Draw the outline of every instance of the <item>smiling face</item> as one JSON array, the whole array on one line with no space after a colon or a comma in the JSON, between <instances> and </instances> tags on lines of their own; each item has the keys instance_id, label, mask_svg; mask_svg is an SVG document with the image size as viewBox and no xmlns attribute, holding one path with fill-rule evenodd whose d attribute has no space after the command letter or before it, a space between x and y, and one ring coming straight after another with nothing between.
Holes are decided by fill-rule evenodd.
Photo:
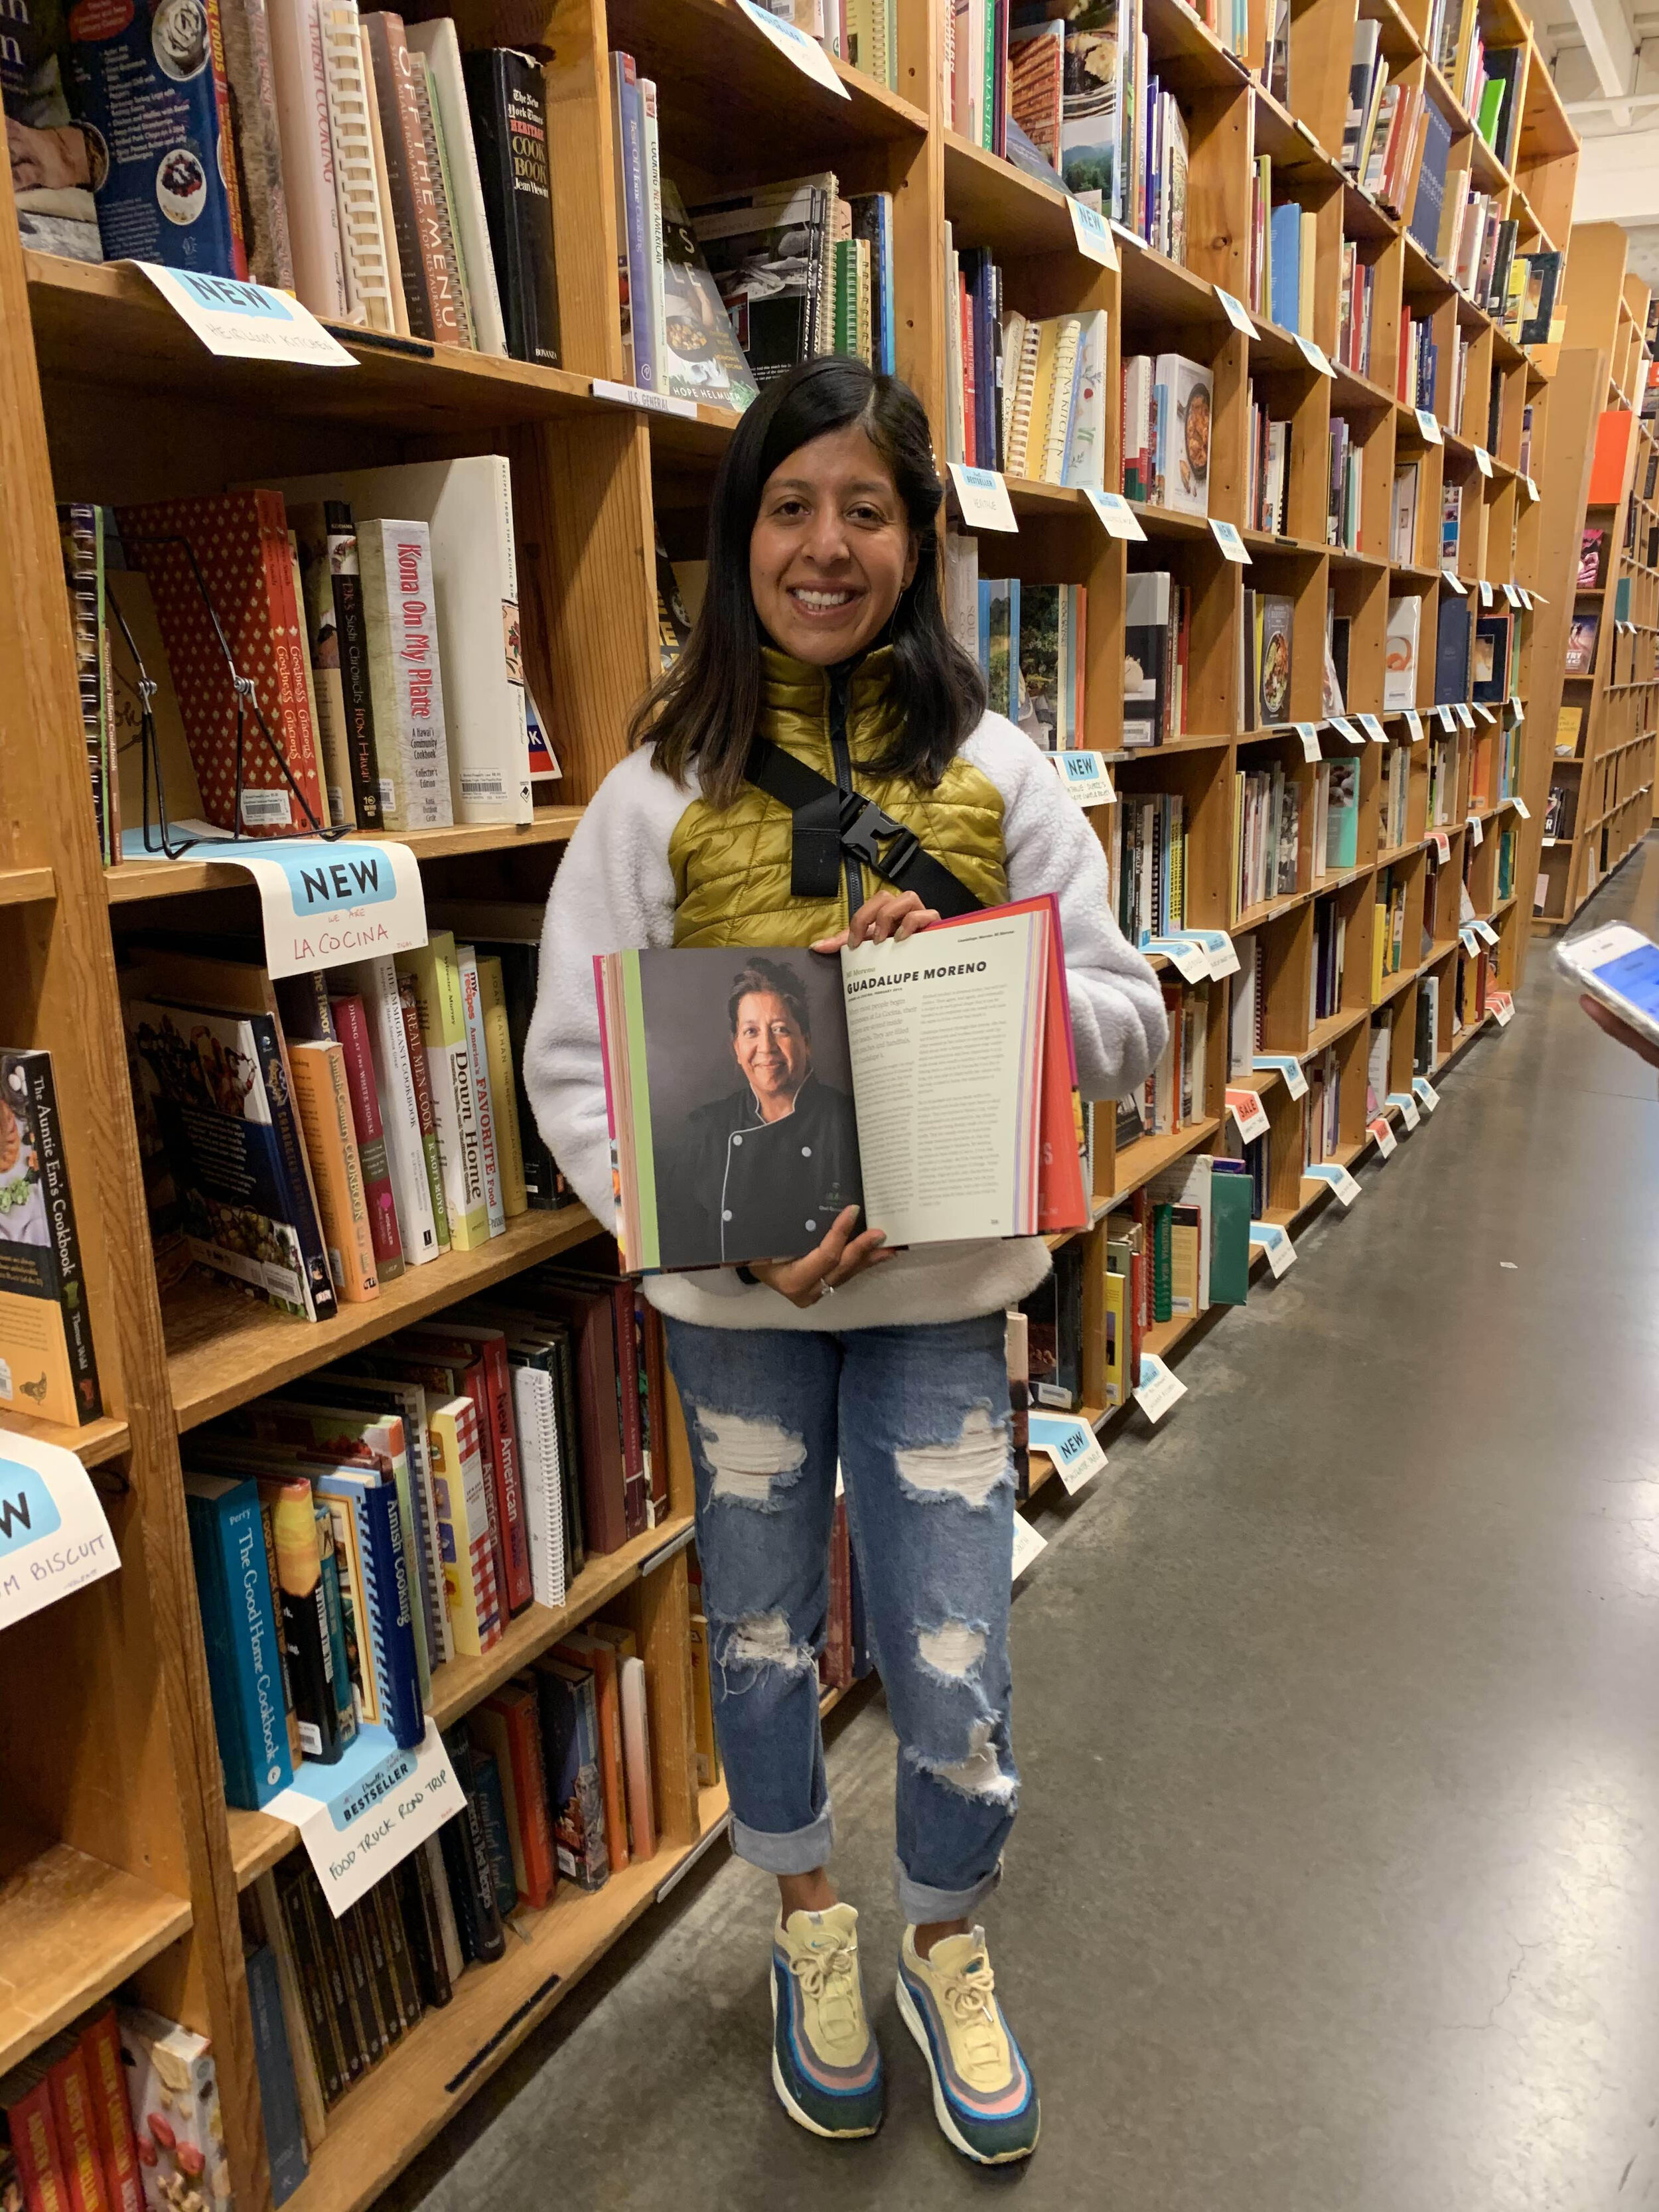
<instances>
[{"instance_id":1,"label":"smiling face","mask_svg":"<svg viewBox=\"0 0 1659 2212\"><path fill-rule=\"evenodd\" d=\"M811 1043L782 997L772 992L750 992L739 1000L732 1044L738 1064L755 1096L764 1120L775 1121L789 1113L811 1068Z\"/></svg>"},{"instance_id":2,"label":"smiling face","mask_svg":"<svg viewBox=\"0 0 1659 2212\"><path fill-rule=\"evenodd\" d=\"M766 631L781 650L808 664L829 666L863 652L882 631L915 572L919 548L887 463L861 428L850 426L812 440L788 456L764 485L750 550L750 586L755 608Z\"/></svg>"}]
</instances>

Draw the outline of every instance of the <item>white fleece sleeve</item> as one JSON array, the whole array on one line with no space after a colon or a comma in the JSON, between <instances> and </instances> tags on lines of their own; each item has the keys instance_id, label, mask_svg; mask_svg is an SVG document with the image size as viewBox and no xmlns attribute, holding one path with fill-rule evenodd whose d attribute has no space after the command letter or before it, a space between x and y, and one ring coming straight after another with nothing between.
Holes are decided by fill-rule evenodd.
<instances>
[{"instance_id":1,"label":"white fleece sleeve","mask_svg":"<svg viewBox=\"0 0 1659 2212\"><path fill-rule=\"evenodd\" d=\"M537 1001L525 1052L525 1079L540 1134L582 1200L604 1224L613 1216L607 1115L592 959L598 953L672 945L675 905L668 842L690 795L651 768L648 750L633 752L609 773L586 808L555 876L543 928Z\"/></svg>"},{"instance_id":2,"label":"white fleece sleeve","mask_svg":"<svg viewBox=\"0 0 1659 2212\"><path fill-rule=\"evenodd\" d=\"M1010 900L1054 893L1059 902L1080 1091L1085 1098L1117 1098L1142 1081L1164 1048L1167 1024L1160 984L1146 958L1129 946L1112 916L1106 856L1081 807L1066 793L1048 760L1018 727L1004 717L988 714L964 748L965 756L996 783L1005 799L1004 830Z\"/></svg>"}]
</instances>

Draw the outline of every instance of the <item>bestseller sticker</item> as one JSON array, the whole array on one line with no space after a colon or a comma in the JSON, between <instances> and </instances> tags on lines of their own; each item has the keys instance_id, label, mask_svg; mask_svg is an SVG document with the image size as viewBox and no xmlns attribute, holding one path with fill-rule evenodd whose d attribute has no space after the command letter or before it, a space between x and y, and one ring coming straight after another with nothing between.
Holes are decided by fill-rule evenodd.
<instances>
[{"instance_id":1,"label":"bestseller sticker","mask_svg":"<svg viewBox=\"0 0 1659 2212\"><path fill-rule=\"evenodd\" d=\"M972 526L1015 533L1018 528L1004 477L998 471L952 462L948 465L963 519Z\"/></svg>"},{"instance_id":2,"label":"bestseller sticker","mask_svg":"<svg viewBox=\"0 0 1659 2212\"><path fill-rule=\"evenodd\" d=\"M1265 1249L1271 1271L1275 1279L1282 1277L1295 1261L1296 1253L1288 1232L1279 1224L1252 1220L1249 1225L1249 1242Z\"/></svg>"},{"instance_id":3,"label":"bestseller sticker","mask_svg":"<svg viewBox=\"0 0 1659 2212\"><path fill-rule=\"evenodd\" d=\"M1103 266L1115 270L1120 267L1117 249L1108 222L1100 213L1071 193L1066 198L1078 252Z\"/></svg>"},{"instance_id":4,"label":"bestseller sticker","mask_svg":"<svg viewBox=\"0 0 1659 2212\"><path fill-rule=\"evenodd\" d=\"M73 1451L0 1429L0 1628L5 1628L120 1568L121 1560L101 1504L85 1467ZM38 1186L27 1206L40 1208L43 1232L45 1200Z\"/></svg>"},{"instance_id":5,"label":"bestseller sticker","mask_svg":"<svg viewBox=\"0 0 1659 2212\"><path fill-rule=\"evenodd\" d=\"M1281 1078L1291 1099L1299 1099L1307 1094L1309 1087L1306 1077L1300 1062L1294 1054L1254 1054L1252 1064L1256 1072L1276 1072Z\"/></svg>"},{"instance_id":6,"label":"bestseller sticker","mask_svg":"<svg viewBox=\"0 0 1659 2212\"><path fill-rule=\"evenodd\" d=\"M1133 542L1146 542L1145 530L1129 503L1121 493L1108 493L1091 487L1085 487L1085 495L1098 519L1110 537Z\"/></svg>"},{"instance_id":7,"label":"bestseller sticker","mask_svg":"<svg viewBox=\"0 0 1659 2212\"><path fill-rule=\"evenodd\" d=\"M1208 519L1212 533L1218 546L1228 560L1240 565L1249 565L1250 556L1236 526L1229 522L1212 517Z\"/></svg>"},{"instance_id":8,"label":"bestseller sticker","mask_svg":"<svg viewBox=\"0 0 1659 2212\"><path fill-rule=\"evenodd\" d=\"M1419 432L1426 443L1438 446L1443 443L1441 424L1430 410L1419 406L1415 409L1415 415Z\"/></svg>"},{"instance_id":9,"label":"bestseller sticker","mask_svg":"<svg viewBox=\"0 0 1659 2212\"><path fill-rule=\"evenodd\" d=\"M333 368L358 366L355 357L322 326L306 307L289 295L249 281L139 261L134 264L149 279L210 352L223 358L270 360ZM199 190L202 177L198 165L195 183Z\"/></svg>"},{"instance_id":10,"label":"bestseller sticker","mask_svg":"<svg viewBox=\"0 0 1659 2212\"><path fill-rule=\"evenodd\" d=\"M272 1798L264 1808L270 1815L296 1826L333 1915L339 1918L364 1893L464 1808L465 1801L434 1718L428 1714L422 1741L410 1749L399 1748L384 1727L366 1725L335 1765L303 1761L292 1784Z\"/></svg>"},{"instance_id":11,"label":"bestseller sticker","mask_svg":"<svg viewBox=\"0 0 1659 2212\"><path fill-rule=\"evenodd\" d=\"M738 6L754 26L805 75L843 99L851 98L822 46L804 30L771 13L755 0L738 0Z\"/></svg>"}]
</instances>

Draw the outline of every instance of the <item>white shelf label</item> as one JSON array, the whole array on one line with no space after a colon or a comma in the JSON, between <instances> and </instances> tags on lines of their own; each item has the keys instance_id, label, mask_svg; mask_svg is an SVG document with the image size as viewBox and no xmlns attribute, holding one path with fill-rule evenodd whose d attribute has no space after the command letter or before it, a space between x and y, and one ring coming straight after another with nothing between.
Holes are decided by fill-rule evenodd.
<instances>
[{"instance_id":1,"label":"white shelf label","mask_svg":"<svg viewBox=\"0 0 1659 2212\"><path fill-rule=\"evenodd\" d=\"M1518 794L1512 794L1508 802L1523 820L1531 820L1530 810L1525 799Z\"/></svg>"},{"instance_id":2,"label":"white shelf label","mask_svg":"<svg viewBox=\"0 0 1659 2212\"><path fill-rule=\"evenodd\" d=\"M1023 1515L1016 1511L1013 1519L1012 1547L1011 1581L1017 1580L1047 1547L1047 1540Z\"/></svg>"},{"instance_id":3,"label":"white shelf label","mask_svg":"<svg viewBox=\"0 0 1659 2212\"><path fill-rule=\"evenodd\" d=\"M1477 919L1473 925L1474 932L1487 946L1495 948L1498 942L1498 933L1490 923L1483 919Z\"/></svg>"},{"instance_id":4,"label":"white shelf label","mask_svg":"<svg viewBox=\"0 0 1659 2212\"><path fill-rule=\"evenodd\" d=\"M273 980L422 947L428 937L421 874L413 854L405 845L354 840L349 842L272 841L256 849L245 843L198 843L187 856L191 860L212 860L242 867L253 878L260 893L267 970Z\"/></svg>"},{"instance_id":5,"label":"white shelf label","mask_svg":"<svg viewBox=\"0 0 1659 2212\"><path fill-rule=\"evenodd\" d=\"M1014 515L1006 481L1000 472L951 461L949 467L963 519L972 526L1015 533L1019 526Z\"/></svg>"},{"instance_id":6,"label":"white shelf label","mask_svg":"<svg viewBox=\"0 0 1659 2212\"><path fill-rule=\"evenodd\" d=\"M1271 1271L1275 1279L1282 1277L1295 1261L1296 1253L1289 1235L1282 1225L1252 1220L1249 1226L1249 1242L1265 1249Z\"/></svg>"},{"instance_id":7,"label":"white shelf label","mask_svg":"<svg viewBox=\"0 0 1659 2212\"><path fill-rule=\"evenodd\" d=\"M1073 195L1066 196L1077 251L1082 255L1103 266L1115 270L1120 267L1119 255L1109 224L1100 213Z\"/></svg>"},{"instance_id":8,"label":"white shelf label","mask_svg":"<svg viewBox=\"0 0 1659 2212\"><path fill-rule=\"evenodd\" d=\"M1186 981L1194 982L1208 978L1212 972L1207 951L1202 943L1187 936L1172 936L1150 939L1139 948L1147 956L1159 955L1167 958Z\"/></svg>"},{"instance_id":9,"label":"white shelf label","mask_svg":"<svg viewBox=\"0 0 1659 2212\"><path fill-rule=\"evenodd\" d=\"M1435 851L1438 860L1443 866L1449 861L1450 853L1449 832L1443 829L1436 829L1429 833L1431 843Z\"/></svg>"},{"instance_id":10,"label":"white shelf label","mask_svg":"<svg viewBox=\"0 0 1659 2212\"><path fill-rule=\"evenodd\" d=\"M270 360L312 366L356 368L356 359L297 300L284 293L247 281L158 265L141 260L135 263L211 353L225 358Z\"/></svg>"},{"instance_id":11,"label":"white shelf label","mask_svg":"<svg viewBox=\"0 0 1659 2212\"><path fill-rule=\"evenodd\" d=\"M1480 817L1472 813L1467 818L1467 827L1470 834L1473 845L1478 848L1484 842L1484 828Z\"/></svg>"},{"instance_id":12,"label":"white shelf label","mask_svg":"<svg viewBox=\"0 0 1659 2212\"><path fill-rule=\"evenodd\" d=\"M1398 1140L1390 1125L1385 1116L1380 1115L1367 1124L1369 1133L1376 1142L1379 1154L1384 1160L1388 1159L1397 1148Z\"/></svg>"},{"instance_id":13,"label":"white shelf label","mask_svg":"<svg viewBox=\"0 0 1659 2212\"><path fill-rule=\"evenodd\" d=\"M1187 1387L1158 1356L1143 1352L1139 1363L1139 1380L1134 1393L1136 1401L1153 1423L1159 1422L1187 1391Z\"/></svg>"},{"instance_id":14,"label":"white shelf label","mask_svg":"<svg viewBox=\"0 0 1659 2212\"><path fill-rule=\"evenodd\" d=\"M798 27L773 15L754 0L738 0L743 13L802 73L845 100L851 97L837 76L827 54L816 40Z\"/></svg>"},{"instance_id":15,"label":"white shelf label","mask_svg":"<svg viewBox=\"0 0 1659 2212\"><path fill-rule=\"evenodd\" d=\"M1279 1074L1291 1099L1296 1101L1307 1094L1309 1085L1301 1064L1295 1054L1258 1054L1253 1056L1252 1067L1257 1071L1274 1072Z\"/></svg>"},{"instance_id":16,"label":"white shelf label","mask_svg":"<svg viewBox=\"0 0 1659 2212\"><path fill-rule=\"evenodd\" d=\"M1233 1118L1242 1138L1248 1143L1267 1134L1270 1127L1268 1116L1260 1097L1254 1090L1243 1087L1228 1087L1225 1091L1225 1103Z\"/></svg>"},{"instance_id":17,"label":"white shelf label","mask_svg":"<svg viewBox=\"0 0 1659 2212\"><path fill-rule=\"evenodd\" d=\"M1085 495L1098 519L1110 537L1133 542L1146 542L1145 530L1129 503L1121 493L1109 493L1085 486Z\"/></svg>"},{"instance_id":18,"label":"white shelf label","mask_svg":"<svg viewBox=\"0 0 1659 2212\"><path fill-rule=\"evenodd\" d=\"M1310 367L1321 375L1329 379L1334 377L1334 372L1330 362L1322 349L1310 337L1299 332L1292 332L1292 337L1295 343Z\"/></svg>"},{"instance_id":19,"label":"white shelf label","mask_svg":"<svg viewBox=\"0 0 1659 2212\"><path fill-rule=\"evenodd\" d=\"M1522 479L1528 502L1536 502L1540 495L1531 475L1527 475Z\"/></svg>"},{"instance_id":20,"label":"white shelf label","mask_svg":"<svg viewBox=\"0 0 1659 2212\"><path fill-rule=\"evenodd\" d=\"M1495 722L1495 718L1489 708L1481 702L1474 702L1473 710L1474 714L1490 725Z\"/></svg>"},{"instance_id":21,"label":"white shelf label","mask_svg":"<svg viewBox=\"0 0 1659 2212\"><path fill-rule=\"evenodd\" d=\"M1310 763L1316 763L1322 759L1322 754L1317 724L1309 721L1301 721L1293 726L1301 742L1305 761Z\"/></svg>"},{"instance_id":22,"label":"white shelf label","mask_svg":"<svg viewBox=\"0 0 1659 2212\"><path fill-rule=\"evenodd\" d=\"M1436 710L1439 717L1443 731L1454 733L1457 726L1456 719L1450 705L1440 704Z\"/></svg>"},{"instance_id":23,"label":"white shelf label","mask_svg":"<svg viewBox=\"0 0 1659 2212\"><path fill-rule=\"evenodd\" d=\"M1488 1011L1493 1015L1500 1028L1506 1027L1513 1018L1514 1007L1511 995L1508 991L1489 992L1487 1001Z\"/></svg>"},{"instance_id":24,"label":"white shelf label","mask_svg":"<svg viewBox=\"0 0 1659 2212\"><path fill-rule=\"evenodd\" d=\"M1470 703L1462 702L1456 702L1455 710L1457 718L1463 726L1472 731L1475 726L1473 709Z\"/></svg>"},{"instance_id":25,"label":"white shelf label","mask_svg":"<svg viewBox=\"0 0 1659 2212\"><path fill-rule=\"evenodd\" d=\"M120 1568L121 1561L107 1519L85 1466L73 1452L0 1429L0 1629L4 1629Z\"/></svg>"},{"instance_id":26,"label":"white shelf label","mask_svg":"<svg viewBox=\"0 0 1659 2212\"><path fill-rule=\"evenodd\" d=\"M1209 519L1211 529L1218 544L1227 559L1239 565L1250 565L1250 556L1236 526L1230 523L1213 517Z\"/></svg>"},{"instance_id":27,"label":"white shelf label","mask_svg":"<svg viewBox=\"0 0 1659 2212\"><path fill-rule=\"evenodd\" d=\"M1346 1210L1362 1193L1362 1187L1345 1166L1336 1163L1318 1163L1304 1170L1304 1179L1326 1183L1334 1192Z\"/></svg>"},{"instance_id":28,"label":"white shelf label","mask_svg":"<svg viewBox=\"0 0 1659 2212\"><path fill-rule=\"evenodd\" d=\"M592 397L614 404L684 419L697 420L697 407L695 402L628 384L597 379L591 381Z\"/></svg>"},{"instance_id":29,"label":"white shelf label","mask_svg":"<svg viewBox=\"0 0 1659 2212\"><path fill-rule=\"evenodd\" d=\"M1516 586L1524 609L1530 611L1534 605L1534 596L1525 586Z\"/></svg>"},{"instance_id":30,"label":"white shelf label","mask_svg":"<svg viewBox=\"0 0 1659 2212\"><path fill-rule=\"evenodd\" d=\"M1240 301L1229 292L1218 286L1212 289L1227 319L1234 328L1250 339L1256 340L1259 335L1249 313Z\"/></svg>"},{"instance_id":31,"label":"white shelf label","mask_svg":"<svg viewBox=\"0 0 1659 2212\"><path fill-rule=\"evenodd\" d=\"M1432 1114L1440 1102L1439 1094L1427 1077L1419 1075L1413 1077L1413 1091L1424 1111Z\"/></svg>"},{"instance_id":32,"label":"white shelf label","mask_svg":"<svg viewBox=\"0 0 1659 2212\"><path fill-rule=\"evenodd\" d=\"M1505 583L1503 587L1506 600L1511 608L1519 608L1520 601L1518 591L1513 583Z\"/></svg>"},{"instance_id":33,"label":"white shelf label","mask_svg":"<svg viewBox=\"0 0 1659 2212\"><path fill-rule=\"evenodd\" d=\"M1399 1109L1405 1127L1409 1131L1414 1131L1420 1126L1421 1115L1414 1094L1404 1091L1390 1091L1387 1096L1387 1103Z\"/></svg>"},{"instance_id":34,"label":"white shelf label","mask_svg":"<svg viewBox=\"0 0 1659 2212\"><path fill-rule=\"evenodd\" d=\"M434 1721L428 1715L422 1742L410 1750L398 1748L383 1727L365 1726L337 1764L303 1763L293 1784L267 1803L265 1812L297 1826L331 1909L337 1917L463 1808L463 1796Z\"/></svg>"},{"instance_id":35,"label":"white shelf label","mask_svg":"<svg viewBox=\"0 0 1659 2212\"><path fill-rule=\"evenodd\" d=\"M1364 739L1351 721L1342 715L1330 718L1328 726L1347 743L1358 749L1363 749Z\"/></svg>"},{"instance_id":36,"label":"white shelf label","mask_svg":"<svg viewBox=\"0 0 1659 2212\"><path fill-rule=\"evenodd\" d=\"M1448 587L1455 592L1466 596L1467 587L1454 568L1448 565L1443 565L1441 574L1443 580Z\"/></svg>"},{"instance_id":37,"label":"white shelf label","mask_svg":"<svg viewBox=\"0 0 1659 2212\"><path fill-rule=\"evenodd\" d=\"M1099 751L1064 749L1048 755L1062 783L1081 806L1087 807L1115 804L1115 792L1104 757Z\"/></svg>"},{"instance_id":38,"label":"white shelf label","mask_svg":"<svg viewBox=\"0 0 1659 2212\"><path fill-rule=\"evenodd\" d=\"M1441 425L1432 411L1419 406L1415 409L1415 416L1421 437L1430 445L1439 446L1443 443Z\"/></svg>"},{"instance_id":39,"label":"white shelf label","mask_svg":"<svg viewBox=\"0 0 1659 2212\"><path fill-rule=\"evenodd\" d=\"M1509 704L1514 720L1518 723L1524 720L1524 709L1522 702L1519 695L1512 694L1510 698Z\"/></svg>"},{"instance_id":40,"label":"white shelf label","mask_svg":"<svg viewBox=\"0 0 1659 2212\"><path fill-rule=\"evenodd\" d=\"M1484 447L1477 444L1473 448L1477 471L1489 479L1492 475L1492 465L1489 453Z\"/></svg>"},{"instance_id":41,"label":"white shelf label","mask_svg":"<svg viewBox=\"0 0 1659 2212\"><path fill-rule=\"evenodd\" d=\"M1479 580L1478 586L1480 605L1484 608L1491 607L1493 603L1493 596L1492 584L1487 580L1483 579Z\"/></svg>"},{"instance_id":42,"label":"white shelf label","mask_svg":"<svg viewBox=\"0 0 1659 2212\"><path fill-rule=\"evenodd\" d=\"M1029 1416L1030 1444L1048 1455L1068 1495L1073 1495L1107 1465L1107 1455L1089 1425L1073 1417L1033 1412Z\"/></svg>"},{"instance_id":43,"label":"white shelf label","mask_svg":"<svg viewBox=\"0 0 1659 2212\"><path fill-rule=\"evenodd\" d=\"M1404 712L1410 736L1410 741L1413 743L1421 742L1424 735L1423 725L1417 712L1408 709Z\"/></svg>"},{"instance_id":44,"label":"white shelf label","mask_svg":"<svg viewBox=\"0 0 1659 2212\"><path fill-rule=\"evenodd\" d=\"M1194 929L1183 933L1201 947L1206 954L1211 978L1220 979L1238 972L1240 965L1238 956L1231 938L1227 932L1218 929Z\"/></svg>"},{"instance_id":45,"label":"white shelf label","mask_svg":"<svg viewBox=\"0 0 1659 2212\"><path fill-rule=\"evenodd\" d=\"M1478 959L1481 951L1480 941L1471 926L1460 926L1459 937L1464 952L1472 959Z\"/></svg>"},{"instance_id":46,"label":"white shelf label","mask_svg":"<svg viewBox=\"0 0 1659 2212\"><path fill-rule=\"evenodd\" d=\"M1365 735L1376 744L1382 744L1387 743L1386 732L1382 722L1376 715L1370 714L1360 714L1357 719Z\"/></svg>"}]
</instances>

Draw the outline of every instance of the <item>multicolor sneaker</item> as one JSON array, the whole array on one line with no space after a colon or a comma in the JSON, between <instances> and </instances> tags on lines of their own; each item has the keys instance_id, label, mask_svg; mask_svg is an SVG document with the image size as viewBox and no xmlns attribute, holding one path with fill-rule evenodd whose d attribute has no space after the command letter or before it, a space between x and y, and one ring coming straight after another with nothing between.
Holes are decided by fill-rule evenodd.
<instances>
[{"instance_id":1,"label":"multicolor sneaker","mask_svg":"<svg viewBox=\"0 0 1659 2212\"><path fill-rule=\"evenodd\" d=\"M927 2059L933 2081L935 2116L946 2138L968 2158L984 2164L1010 2162L1029 2155L1038 2140L1040 2103L1032 2075L997 2004L982 1928L939 1940L926 1960L916 1953L912 1925L904 1931L896 1991L899 2011Z\"/></svg>"},{"instance_id":2,"label":"multicolor sneaker","mask_svg":"<svg viewBox=\"0 0 1659 2212\"><path fill-rule=\"evenodd\" d=\"M874 2135L883 2118L884 2087L880 2051L866 2018L858 1965L855 1909L844 1903L819 1912L797 1911L775 1929L771 1990L774 2016L773 2081L782 2106L800 2125L818 2136L835 2138Z\"/></svg>"}]
</instances>

